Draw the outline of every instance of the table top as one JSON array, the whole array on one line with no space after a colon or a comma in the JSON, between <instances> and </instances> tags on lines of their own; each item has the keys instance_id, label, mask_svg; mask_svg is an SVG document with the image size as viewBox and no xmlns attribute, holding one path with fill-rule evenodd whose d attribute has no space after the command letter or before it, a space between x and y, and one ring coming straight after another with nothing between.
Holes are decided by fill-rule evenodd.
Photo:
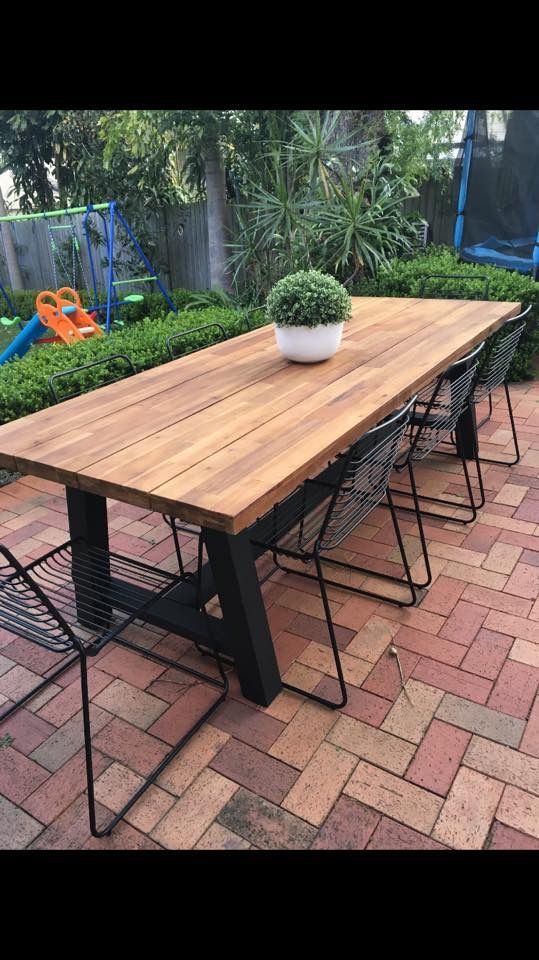
<instances>
[{"instance_id":1,"label":"table top","mask_svg":"<svg viewBox=\"0 0 539 960\"><path fill-rule=\"evenodd\" d=\"M306 478L324 468L328 460L407 399L422 386L500 326L503 320L520 312L520 303L386 298L353 298L352 319L346 324L342 344L334 358L319 364L298 364L287 361L277 351L272 326L266 326L0 427L0 466L176 516L230 533L240 532Z\"/></svg>"}]
</instances>

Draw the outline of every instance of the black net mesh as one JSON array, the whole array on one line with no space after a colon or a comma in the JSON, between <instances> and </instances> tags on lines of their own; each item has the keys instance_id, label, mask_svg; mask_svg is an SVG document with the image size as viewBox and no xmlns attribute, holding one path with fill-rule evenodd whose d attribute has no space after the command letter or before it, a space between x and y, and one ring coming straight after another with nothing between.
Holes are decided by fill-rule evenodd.
<instances>
[{"instance_id":1,"label":"black net mesh","mask_svg":"<svg viewBox=\"0 0 539 960\"><path fill-rule=\"evenodd\" d=\"M516 110L512 111L476 111L475 128L464 215L461 255L464 259L495 264L528 273L533 267L533 253L539 227L539 111Z\"/></svg>"}]
</instances>

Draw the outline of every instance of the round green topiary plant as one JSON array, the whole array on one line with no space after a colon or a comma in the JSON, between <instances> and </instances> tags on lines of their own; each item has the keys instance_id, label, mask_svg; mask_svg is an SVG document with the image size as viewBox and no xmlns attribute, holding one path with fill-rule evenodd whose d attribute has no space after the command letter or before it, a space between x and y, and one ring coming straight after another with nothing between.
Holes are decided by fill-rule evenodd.
<instances>
[{"instance_id":1,"label":"round green topiary plant","mask_svg":"<svg viewBox=\"0 0 539 960\"><path fill-rule=\"evenodd\" d=\"M319 325L338 324L351 317L351 299L347 290L333 277L316 270L293 273L278 281L269 292L266 303L268 320L280 327L300 326L315 327Z\"/></svg>"}]
</instances>

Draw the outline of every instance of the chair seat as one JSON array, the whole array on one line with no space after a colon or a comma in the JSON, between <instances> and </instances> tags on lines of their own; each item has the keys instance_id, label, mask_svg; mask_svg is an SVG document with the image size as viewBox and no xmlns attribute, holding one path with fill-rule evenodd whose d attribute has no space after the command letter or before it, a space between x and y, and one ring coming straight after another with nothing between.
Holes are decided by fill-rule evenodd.
<instances>
[{"instance_id":1,"label":"chair seat","mask_svg":"<svg viewBox=\"0 0 539 960\"><path fill-rule=\"evenodd\" d=\"M436 411L433 407L433 410L427 414L419 412L411 414L410 423L412 426L435 427L439 430L443 430L447 429L449 432L452 428L452 421L443 416L443 411L438 408Z\"/></svg>"},{"instance_id":2,"label":"chair seat","mask_svg":"<svg viewBox=\"0 0 539 960\"><path fill-rule=\"evenodd\" d=\"M92 546L81 539L66 542L24 568L26 579L9 559L0 554L0 626L55 652L64 652L76 648L76 639L90 652L94 653L136 619L148 605L183 581L170 573ZM32 589L28 578L37 586L37 592Z\"/></svg>"}]
</instances>

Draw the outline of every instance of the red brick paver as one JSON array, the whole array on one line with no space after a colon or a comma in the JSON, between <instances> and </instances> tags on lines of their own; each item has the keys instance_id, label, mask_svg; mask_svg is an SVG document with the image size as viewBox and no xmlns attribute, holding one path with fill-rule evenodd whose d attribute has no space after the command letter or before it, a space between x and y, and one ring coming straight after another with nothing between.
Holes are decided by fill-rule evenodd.
<instances>
[{"instance_id":1,"label":"red brick paver","mask_svg":"<svg viewBox=\"0 0 539 960\"><path fill-rule=\"evenodd\" d=\"M485 464L487 503L475 523L466 527L431 519L425 525L435 579L416 608L405 609L330 587L329 596L349 688L348 704L336 712L284 690L267 709L244 700L233 670L228 699L105 840L92 839L88 824L78 668L74 666L17 714L0 724L0 849L46 849L346 850L539 849L539 384L532 382L511 387L523 452L521 463L513 468ZM216 691L111 643L89 670L98 821L103 824L160 761L194 718L211 703ZM262 587L279 664L288 679L328 698L339 695L317 584L277 572ZM0 489L0 540L28 559L65 539L68 526L63 488L54 482L25 477ZM163 519L145 508L108 501L112 546L148 562L175 569L175 549ZM55 655L0 629L0 709L32 688L59 660ZM342 543L342 554L380 570L394 568L396 542L387 511L379 508ZM425 492L463 494L459 464L435 455L417 469L418 482ZM156 628L133 625L126 632L133 641L173 659L194 662L191 642ZM486 448L497 454L510 440L506 406L496 396L493 417L482 429ZM401 527L417 576L423 575L416 524L406 514ZM396 660L388 651L395 644L407 685L404 692ZM185 538L185 555L195 556L193 538Z\"/></svg>"}]
</instances>

